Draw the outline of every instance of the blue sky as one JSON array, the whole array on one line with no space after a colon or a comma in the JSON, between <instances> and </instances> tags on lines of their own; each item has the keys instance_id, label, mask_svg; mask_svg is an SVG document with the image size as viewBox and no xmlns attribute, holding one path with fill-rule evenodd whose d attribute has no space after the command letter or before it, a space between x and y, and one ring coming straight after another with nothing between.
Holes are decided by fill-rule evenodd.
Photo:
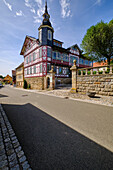
<instances>
[{"instance_id":1,"label":"blue sky","mask_svg":"<svg viewBox=\"0 0 113 170\"><path fill-rule=\"evenodd\" d=\"M11 75L11 70L16 68L23 60L23 56L20 56L20 52L26 35L32 36L38 39L38 27L40 26L42 19L42 15L44 11L45 0L0 0L0 75L2 74L4 77L7 73ZM87 30L90 26L94 25L102 20L105 22L109 22L113 17L113 0L48 0L48 10L51 17L50 19L55 30L54 34L54 38L55 38L64 42L63 47L67 48L68 47L74 44L80 45L85 34Z\"/></svg>"}]
</instances>

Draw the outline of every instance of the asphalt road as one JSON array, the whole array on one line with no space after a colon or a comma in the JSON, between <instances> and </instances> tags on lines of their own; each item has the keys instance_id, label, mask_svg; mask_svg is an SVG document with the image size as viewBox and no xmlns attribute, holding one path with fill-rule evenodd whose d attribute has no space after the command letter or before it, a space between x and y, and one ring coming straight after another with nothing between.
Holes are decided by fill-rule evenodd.
<instances>
[{"instance_id":1,"label":"asphalt road","mask_svg":"<svg viewBox=\"0 0 113 170\"><path fill-rule=\"evenodd\" d=\"M33 93L6 86L6 87L0 89L0 103L2 103L8 117L21 144L29 162L32 168L38 170L57 170L92 169L96 170L109 169L113 169L113 107L102 106L83 102L66 99L50 96L45 95L37 93Z\"/></svg>"}]
</instances>

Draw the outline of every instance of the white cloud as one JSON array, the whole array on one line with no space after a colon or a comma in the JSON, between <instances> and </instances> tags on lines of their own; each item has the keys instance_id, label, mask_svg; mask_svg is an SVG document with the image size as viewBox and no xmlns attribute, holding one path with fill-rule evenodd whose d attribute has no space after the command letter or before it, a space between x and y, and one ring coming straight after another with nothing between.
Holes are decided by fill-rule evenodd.
<instances>
[{"instance_id":1,"label":"white cloud","mask_svg":"<svg viewBox=\"0 0 113 170\"><path fill-rule=\"evenodd\" d=\"M38 18L40 17L34 16L34 23L42 23L42 20L40 19Z\"/></svg>"},{"instance_id":2,"label":"white cloud","mask_svg":"<svg viewBox=\"0 0 113 170\"><path fill-rule=\"evenodd\" d=\"M71 16L70 4L69 0L60 0L61 10L62 19L63 18L65 18Z\"/></svg>"},{"instance_id":3,"label":"white cloud","mask_svg":"<svg viewBox=\"0 0 113 170\"><path fill-rule=\"evenodd\" d=\"M22 11L21 10L18 12L16 12L16 15L19 16L23 16L24 15Z\"/></svg>"},{"instance_id":4,"label":"white cloud","mask_svg":"<svg viewBox=\"0 0 113 170\"><path fill-rule=\"evenodd\" d=\"M37 12L35 17L34 15L34 23L41 23L42 21L42 16L44 12L45 7L44 6L42 2L42 0L35 0L36 3L38 7Z\"/></svg>"},{"instance_id":5,"label":"white cloud","mask_svg":"<svg viewBox=\"0 0 113 170\"><path fill-rule=\"evenodd\" d=\"M7 0L3 0L3 1L7 7L8 7L11 12L12 10L12 5L10 5L10 4L5 1Z\"/></svg>"},{"instance_id":6,"label":"white cloud","mask_svg":"<svg viewBox=\"0 0 113 170\"><path fill-rule=\"evenodd\" d=\"M36 12L34 8L31 8L30 11L35 14Z\"/></svg>"},{"instance_id":7,"label":"white cloud","mask_svg":"<svg viewBox=\"0 0 113 170\"><path fill-rule=\"evenodd\" d=\"M42 0L35 0L35 1L38 5L42 5Z\"/></svg>"}]
</instances>

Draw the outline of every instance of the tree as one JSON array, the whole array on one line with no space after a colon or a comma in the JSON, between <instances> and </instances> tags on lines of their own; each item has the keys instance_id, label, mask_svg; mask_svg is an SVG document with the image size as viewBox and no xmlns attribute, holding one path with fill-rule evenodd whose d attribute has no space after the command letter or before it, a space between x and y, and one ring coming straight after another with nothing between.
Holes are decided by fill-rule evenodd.
<instances>
[{"instance_id":1,"label":"tree","mask_svg":"<svg viewBox=\"0 0 113 170\"><path fill-rule=\"evenodd\" d=\"M101 22L96 24L95 26L91 26L87 31L87 32L82 41L82 42L81 46L83 50L84 50L88 57L89 58L91 59L99 62L104 61L107 59L108 66L110 64L110 60L113 55L113 19L108 23L104 23L102 20Z\"/></svg>"},{"instance_id":2,"label":"tree","mask_svg":"<svg viewBox=\"0 0 113 170\"><path fill-rule=\"evenodd\" d=\"M25 79L24 82L23 88L26 89L27 89L27 85L28 87L27 82Z\"/></svg>"}]
</instances>

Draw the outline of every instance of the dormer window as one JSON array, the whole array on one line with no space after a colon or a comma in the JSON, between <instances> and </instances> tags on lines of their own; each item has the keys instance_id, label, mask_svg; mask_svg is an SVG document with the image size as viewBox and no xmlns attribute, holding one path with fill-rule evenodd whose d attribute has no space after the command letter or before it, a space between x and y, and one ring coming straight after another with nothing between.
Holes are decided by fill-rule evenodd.
<instances>
[{"instance_id":1,"label":"dormer window","mask_svg":"<svg viewBox=\"0 0 113 170\"><path fill-rule=\"evenodd\" d=\"M52 34L51 30L48 30L48 40L52 40Z\"/></svg>"}]
</instances>

